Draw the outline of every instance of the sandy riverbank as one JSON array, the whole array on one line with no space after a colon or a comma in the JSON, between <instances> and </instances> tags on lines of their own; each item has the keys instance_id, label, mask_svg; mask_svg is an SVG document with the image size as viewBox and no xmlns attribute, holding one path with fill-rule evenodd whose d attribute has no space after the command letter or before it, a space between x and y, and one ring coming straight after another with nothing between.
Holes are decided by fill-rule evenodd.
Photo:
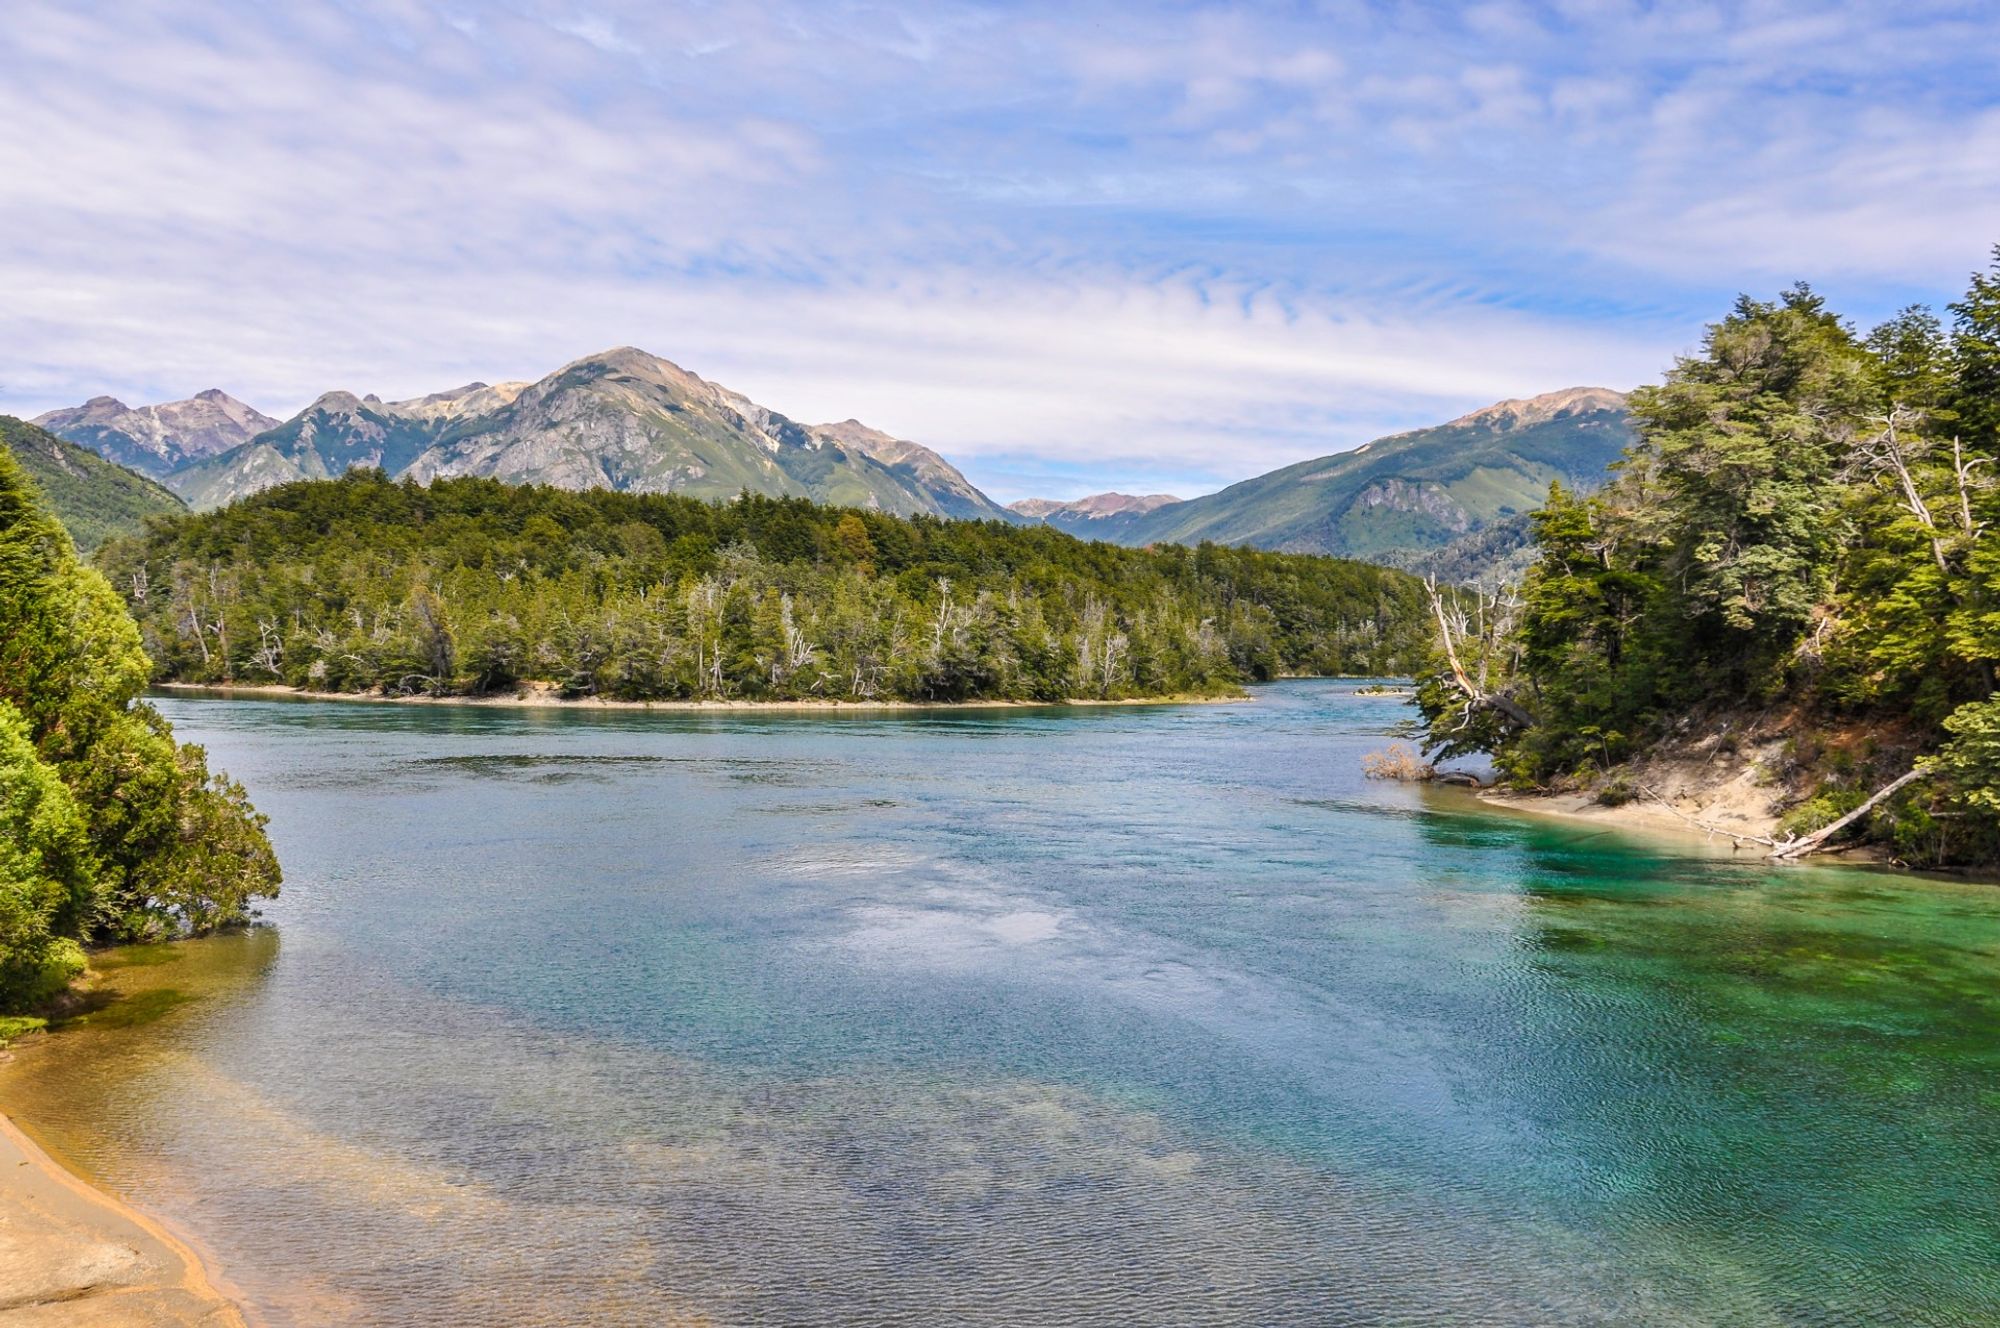
<instances>
[{"instance_id":1,"label":"sandy riverbank","mask_svg":"<svg viewBox=\"0 0 2000 1328\"><path fill-rule=\"evenodd\" d=\"M318 691L275 684L202 684L167 682L153 685L156 691L218 696L279 697L291 699L470 707L656 710L660 711L813 713L989 709L1085 708L1234 703L1252 699L1246 694L1230 696L1182 695L1119 699L1076 698L1053 702L988 699L948 702L891 700L823 701L680 700L628 701L592 697L564 698L551 685L531 684L516 691L482 696L436 696Z\"/></svg>"},{"instance_id":2,"label":"sandy riverbank","mask_svg":"<svg viewBox=\"0 0 2000 1328\"><path fill-rule=\"evenodd\" d=\"M1726 797L1711 798L1706 804L1685 796L1673 811L1656 798L1642 798L1616 806L1602 805L1589 793L1540 795L1484 790L1472 795L1483 805L1520 814L1561 819L1625 833L1667 837L1683 845L1697 840L1716 848L1758 858L1767 856L1771 848L1758 840L1783 839L1775 818L1755 804L1747 805ZM1832 849L1813 858L1816 862L1881 863L1886 859L1878 847L1866 844Z\"/></svg>"},{"instance_id":3,"label":"sandy riverbank","mask_svg":"<svg viewBox=\"0 0 2000 1328\"><path fill-rule=\"evenodd\" d=\"M1770 818L1750 816L1720 808L1705 812L1697 807L1686 815L1715 824L1714 831L1700 827L1651 799L1638 799L1615 807L1598 803L1593 794L1522 794L1486 789L1475 795L1485 805L1514 812L1597 824L1607 828L1699 838L1727 846L1739 842L1745 850L1769 851L1748 839L1751 835L1770 839L1775 826Z\"/></svg>"},{"instance_id":4,"label":"sandy riverbank","mask_svg":"<svg viewBox=\"0 0 2000 1328\"><path fill-rule=\"evenodd\" d=\"M61 1325L65 1328L244 1328L245 1317L211 1280L194 1251L158 1223L111 1196L92 1187L59 1164L5 1116L0 1116L0 1326Z\"/></svg>"}]
</instances>

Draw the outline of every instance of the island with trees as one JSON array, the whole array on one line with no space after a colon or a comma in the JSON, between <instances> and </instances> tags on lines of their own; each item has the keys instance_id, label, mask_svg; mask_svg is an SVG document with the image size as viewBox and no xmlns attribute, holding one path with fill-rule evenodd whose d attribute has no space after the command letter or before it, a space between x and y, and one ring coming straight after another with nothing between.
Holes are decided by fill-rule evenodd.
<instances>
[{"instance_id":1,"label":"island with trees","mask_svg":"<svg viewBox=\"0 0 2000 1328\"><path fill-rule=\"evenodd\" d=\"M337 480L289 483L212 512L155 519L143 537L110 543L98 560L139 621L159 680L400 696L495 696L536 685L564 697L640 702L1071 701L1232 695L1244 682L1289 675L1378 675L1406 670L1425 649L1428 622L1421 581L1405 573L1346 560L1209 545L1136 549L1083 541L1048 527L891 515L747 493L719 504L680 495L568 490L467 478L418 484L359 469Z\"/></svg>"}]
</instances>

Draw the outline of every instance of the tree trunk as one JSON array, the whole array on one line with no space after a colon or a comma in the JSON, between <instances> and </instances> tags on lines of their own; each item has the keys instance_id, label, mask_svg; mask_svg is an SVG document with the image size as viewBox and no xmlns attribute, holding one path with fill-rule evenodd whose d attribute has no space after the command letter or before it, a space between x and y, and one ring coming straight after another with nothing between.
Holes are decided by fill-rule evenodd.
<instances>
[{"instance_id":1,"label":"tree trunk","mask_svg":"<svg viewBox=\"0 0 2000 1328\"><path fill-rule=\"evenodd\" d=\"M1852 811L1809 835L1791 840L1776 847L1769 856L1773 860L1795 860L1821 850L1832 837L1871 811L1879 804L1903 788L1925 775L1927 771L1920 766L1909 771L1881 789Z\"/></svg>"}]
</instances>

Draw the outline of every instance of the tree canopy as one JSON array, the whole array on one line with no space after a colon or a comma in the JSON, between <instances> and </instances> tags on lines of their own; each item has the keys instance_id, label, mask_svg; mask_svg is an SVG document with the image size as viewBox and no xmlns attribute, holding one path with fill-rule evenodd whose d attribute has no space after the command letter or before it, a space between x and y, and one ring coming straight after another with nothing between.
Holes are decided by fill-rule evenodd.
<instances>
[{"instance_id":1,"label":"tree canopy","mask_svg":"<svg viewBox=\"0 0 2000 1328\"><path fill-rule=\"evenodd\" d=\"M1798 828L1830 821L1861 803L1870 784L1917 763L1925 774L1871 812L1871 829L1912 862L1992 861L2000 857L2000 701L1993 668L2000 657L2000 546L1988 534L2000 511L1993 470L2000 441L2000 251L1945 320L1918 306L1861 335L1803 284L1768 302L1744 297L1659 384L1632 394L1637 440L1606 487L1586 498L1555 488L1534 520L1535 561L1515 591L1481 601L1476 631L1461 606L1439 612L1460 667L1440 652L1423 675L1419 698L1434 747L1449 752L1489 750L1504 778L1528 787L1590 780L1674 741L1693 715L1732 709L1790 716Z\"/></svg>"}]
</instances>

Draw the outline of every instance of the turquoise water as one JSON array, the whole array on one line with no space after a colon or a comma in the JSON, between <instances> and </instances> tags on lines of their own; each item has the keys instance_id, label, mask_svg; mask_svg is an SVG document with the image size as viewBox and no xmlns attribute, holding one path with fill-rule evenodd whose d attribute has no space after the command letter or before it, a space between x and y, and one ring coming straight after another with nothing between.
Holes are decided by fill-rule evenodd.
<instances>
[{"instance_id":1,"label":"turquoise water","mask_svg":"<svg viewBox=\"0 0 2000 1328\"><path fill-rule=\"evenodd\" d=\"M289 874L258 933L129 954L110 973L124 998L0 1072L0 1102L67 1154L181 1225L272 1324L2000 1324L2000 890L1845 869L1769 870L1754 860L1487 811L1456 795L1362 780L1358 761L1405 712L1338 683L1265 687L1252 705L838 715L588 714L172 698L162 708L255 793Z\"/></svg>"}]
</instances>

